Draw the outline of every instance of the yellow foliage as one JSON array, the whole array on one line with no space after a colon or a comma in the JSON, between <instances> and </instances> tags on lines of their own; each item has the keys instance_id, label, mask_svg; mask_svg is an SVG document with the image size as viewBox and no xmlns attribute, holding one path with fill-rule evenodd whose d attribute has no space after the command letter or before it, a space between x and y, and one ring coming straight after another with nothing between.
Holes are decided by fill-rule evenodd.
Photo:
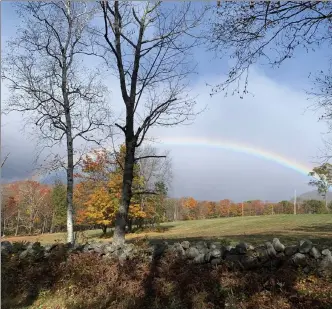
<instances>
[{"instance_id":1,"label":"yellow foliage","mask_svg":"<svg viewBox=\"0 0 332 309\"><path fill-rule=\"evenodd\" d=\"M118 209L119 203L118 199L113 197L108 191L105 187L100 187L95 189L91 195L90 195L88 200L85 204L86 208L85 215L89 220L97 224L108 225L112 223L115 218L115 215Z\"/></svg>"}]
</instances>

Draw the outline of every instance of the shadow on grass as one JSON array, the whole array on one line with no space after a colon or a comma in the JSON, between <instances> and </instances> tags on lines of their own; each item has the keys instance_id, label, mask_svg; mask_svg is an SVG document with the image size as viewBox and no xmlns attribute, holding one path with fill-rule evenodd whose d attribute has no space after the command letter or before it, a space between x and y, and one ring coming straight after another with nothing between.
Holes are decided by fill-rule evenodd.
<instances>
[{"instance_id":1,"label":"shadow on grass","mask_svg":"<svg viewBox=\"0 0 332 309\"><path fill-rule=\"evenodd\" d=\"M332 234L332 223L328 223L323 225L321 224L320 224L309 226L304 226L302 227L300 226L290 230L298 231L315 232L320 233L327 232ZM331 218L332 220L332 216L331 214Z\"/></svg>"},{"instance_id":2,"label":"shadow on grass","mask_svg":"<svg viewBox=\"0 0 332 309\"><path fill-rule=\"evenodd\" d=\"M170 244L173 244L177 242L188 241L192 242L203 241L220 241L223 245L235 244L239 242L245 242L249 243L253 245L259 245L263 244L268 241L272 242L273 238L279 238L280 241L287 246L288 245L298 244L300 240L308 239L313 242L313 244L319 247L332 247L332 238L329 236L314 235L316 234L311 235L307 233L283 233L277 232L275 233L266 233L238 235L226 235L222 237L183 237L171 238L166 235L165 236L161 235L160 237L154 236L147 240L152 244L157 244L161 243L165 241ZM135 242L135 239L131 239L127 242Z\"/></svg>"},{"instance_id":3,"label":"shadow on grass","mask_svg":"<svg viewBox=\"0 0 332 309\"><path fill-rule=\"evenodd\" d=\"M163 234L164 233L175 227L172 225L168 225L166 226L148 227L140 229L141 228L133 228L133 231L129 233L128 231L125 236L140 235L141 235L143 238L145 234L150 232ZM85 236L88 240L95 239L100 239L111 240L114 234L114 230L108 230L106 234L103 234L101 230L100 229L96 229L88 234L86 233L85 232Z\"/></svg>"}]
</instances>

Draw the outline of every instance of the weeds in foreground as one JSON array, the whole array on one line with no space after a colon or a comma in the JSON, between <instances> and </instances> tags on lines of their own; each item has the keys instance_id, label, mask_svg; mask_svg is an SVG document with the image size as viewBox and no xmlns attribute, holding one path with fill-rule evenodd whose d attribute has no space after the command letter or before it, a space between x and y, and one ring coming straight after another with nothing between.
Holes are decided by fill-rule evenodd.
<instances>
[{"instance_id":1,"label":"weeds in foreground","mask_svg":"<svg viewBox=\"0 0 332 309\"><path fill-rule=\"evenodd\" d=\"M29 260L21 261L15 254L2 260L2 304L4 308L55 309L73 309L84 308L105 309L109 308L120 309L207 309L225 308L230 309L308 309L331 309L332 297L332 281L327 279L319 278L314 275L305 275L293 269L283 268L273 272L268 270L250 271L231 271L225 264L218 266L190 264L186 261L176 258L170 252L158 260L150 262L138 257L121 265L117 261L105 259L95 254L83 253L71 254L67 259L60 247L56 253L48 260ZM147 246L147 239L136 240L136 245Z\"/></svg>"}]
</instances>

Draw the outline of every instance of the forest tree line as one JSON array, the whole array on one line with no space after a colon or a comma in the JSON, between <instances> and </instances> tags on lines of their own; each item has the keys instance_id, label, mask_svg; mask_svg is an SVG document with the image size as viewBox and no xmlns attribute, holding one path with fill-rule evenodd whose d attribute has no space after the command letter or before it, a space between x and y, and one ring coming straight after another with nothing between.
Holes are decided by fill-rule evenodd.
<instances>
[{"instance_id":1,"label":"forest tree line","mask_svg":"<svg viewBox=\"0 0 332 309\"><path fill-rule=\"evenodd\" d=\"M147 158L134 165L135 176L133 182L133 198L130 205L127 227L127 232L147 228L158 228L160 223L181 220L192 220L227 217L290 214L294 214L294 203L286 200L275 203L258 200L245 201L240 203L236 203L228 199L217 201L199 201L192 197L170 198L168 194L168 186L171 168L170 162L163 161L159 158ZM105 235L108 228L113 228L115 224L115 216L121 201L121 191L125 146L121 145L117 151L96 150L85 156L79 171L75 175L76 183L74 189L74 217L75 231L100 228ZM66 205L66 184L57 179L54 184L50 185L31 180L27 180L3 184L1 226L4 235L38 234L65 231L67 218ZM324 201L316 200L297 201L296 208L296 214L321 213L327 213ZM155 148L145 148L145 153L155 153ZM332 202L328 206L332 210Z\"/></svg>"}]
</instances>

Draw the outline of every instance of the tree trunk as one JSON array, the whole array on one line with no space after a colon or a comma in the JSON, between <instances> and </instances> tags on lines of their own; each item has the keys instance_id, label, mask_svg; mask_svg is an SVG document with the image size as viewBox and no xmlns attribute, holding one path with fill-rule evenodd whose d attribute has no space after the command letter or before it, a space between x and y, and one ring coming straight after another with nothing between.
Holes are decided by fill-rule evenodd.
<instances>
[{"instance_id":1,"label":"tree trunk","mask_svg":"<svg viewBox=\"0 0 332 309\"><path fill-rule=\"evenodd\" d=\"M107 231L107 225L102 225L102 230L104 237L106 235Z\"/></svg>"},{"instance_id":2,"label":"tree trunk","mask_svg":"<svg viewBox=\"0 0 332 309\"><path fill-rule=\"evenodd\" d=\"M120 245L125 242L125 230L127 222L127 217L130 203L132 195L132 186L134 167L135 145L136 142L134 138L126 138L126 153L125 158L123 179L122 190L122 199L120 204L119 209L116 215L115 228L113 242Z\"/></svg>"},{"instance_id":3,"label":"tree trunk","mask_svg":"<svg viewBox=\"0 0 332 309\"><path fill-rule=\"evenodd\" d=\"M64 101L64 111L66 122L67 161L67 192L66 196L67 204L67 242L73 244L74 244L73 218L73 176L74 170L73 153L74 145L73 147L72 128L72 121L70 111L70 103L68 95L67 75L68 71L66 55L66 51L63 51L63 55L62 80L62 94ZM67 9L69 13L69 6L67 6Z\"/></svg>"},{"instance_id":4,"label":"tree trunk","mask_svg":"<svg viewBox=\"0 0 332 309\"><path fill-rule=\"evenodd\" d=\"M67 242L73 244L74 242L73 221L73 170L74 166L73 161L73 142L71 138L71 132L67 134L67 146L68 156L67 177Z\"/></svg>"},{"instance_id":5,"label":"tree trunk","mask_svg":"<svg viewBox=\"0 0 332 309\"><path fill-rule=\"evenodd\" d=\"M326 192L325 197L325 207L328 213L329 212L328 203L327 201L328 195L327 193L329 192Z\"/></svg>"},{"instance_id":6,"label":"tree trunk","mask_svg":"<svg viewBox=\"0 0 332 309\"><path fill-rule=\"evenodd\" d=\"M54 225L54 223L55 211L53 211L51 220L50 229L50 233L53 233Z\"/></svg>"},{"instance_id":7,"label":"tree trunk","mask_svg":"<svg viewBox=\"0 0 332 309\"><path fill-rule=\"evenodd\" d=\"M15 236L19 235L18 234L19 224L19 220L20 212L18 209L17 219L15 232Z\"/></svg>"},{"instance_id":8,"label":"tree trunk","mask_svg":"<svg viewBox=\"0 0 332 309\"><path fill-rule=\"evenodd\" d=\"M132 233L133 220L131 219L129 219L128 222L128 233Z\"/></svg>"}]
</instances>

